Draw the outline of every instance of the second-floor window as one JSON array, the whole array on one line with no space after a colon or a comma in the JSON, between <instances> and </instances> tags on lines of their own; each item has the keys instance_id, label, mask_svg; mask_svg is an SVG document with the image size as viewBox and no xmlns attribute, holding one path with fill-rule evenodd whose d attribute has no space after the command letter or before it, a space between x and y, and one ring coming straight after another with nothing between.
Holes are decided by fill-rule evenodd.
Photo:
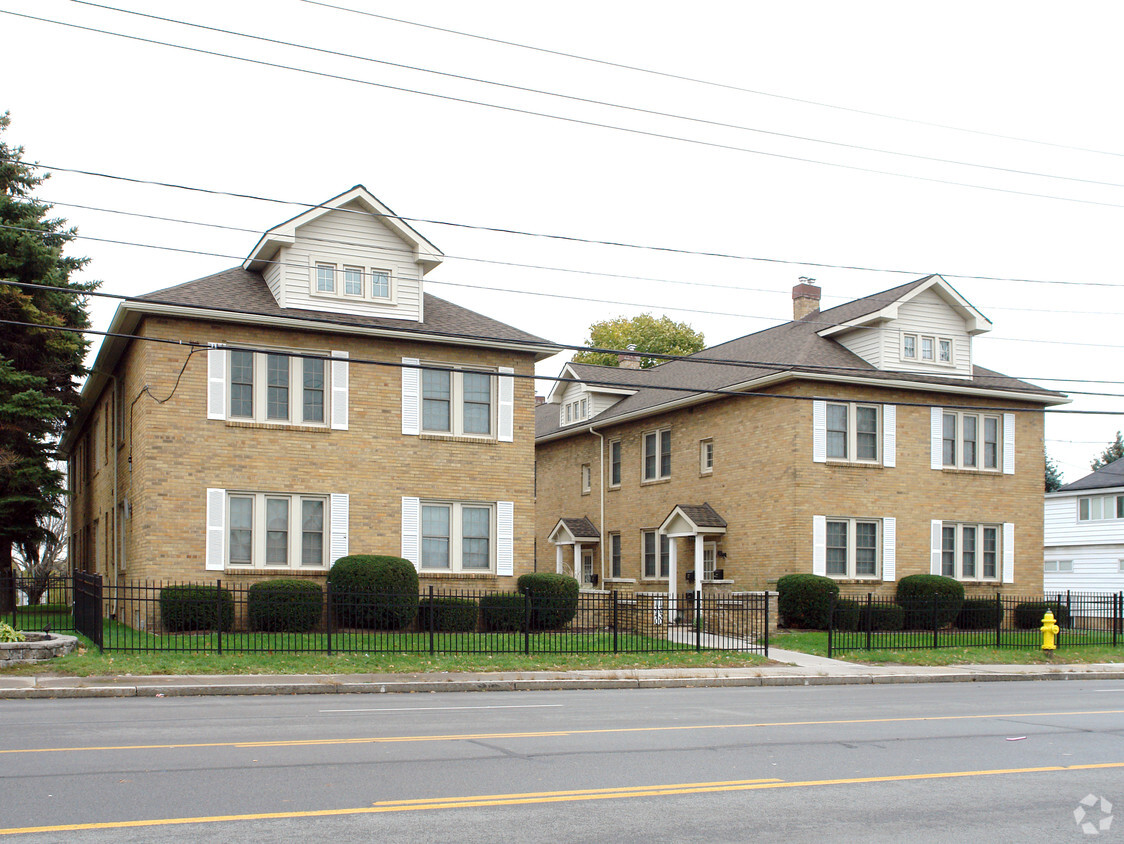
<instances>
[{"instance_id":1,"label":"second-floor window","mask_svg":"<svg viewBox=\"0 0 1124 844\"><path fill-rule=\"evenodd\" d=\"M953 468L998 471L1000 467L1001 443L1001 421L998 415L945 411L942 415L942 462L944 467Z\"/></svg>"},{"instance_id":2,"label":"second-floor window","mask_svg":"<svg viewBox=\"0 0 1124 844\"><path fill-rule=\"evenodd\" d=\"M304 358L286 354L242 351L230 351L229 357L228 400L228 418L262 422L320 425L326 424L327 365L324 360Z\"/></svg>"},{"instance_id":3,"label":"second-floor window","mask_svg":"<svg viewBox=\"0 0 1124 844\"><path fill-rule=\"evenodd\" d=\"M591 490L591 465L587 463L581 465L581 488L582 494L588 494Z\"/></svg>"},{"instance_id":4,"label":"second-floor window","mask_svg":"<svg viewBox=\"0 0 1124 844\"><path fill-rule=\"evenodd\" d=\"M879 458L879 406L851 403L828 403L826 429L828 459L867 462L877 462Z\"/></svg>"},{"instance_id":5,"label":"second-floor window","mask_svg":"<svg viewBox=\"0 0 1124 844\"><path fill-rule=\"evenodd\" d=\"M713 440L708 438L700 441L700 473L705 474L710 474L713 472L714 458L714 445Z\"/></svg>"},{"instance_id":6,"label":"second-floor window","mask_svg":"<svg viewBox=\"0 0 1124 844\"><path fill-rule=\"evenodd\" d=\"M619 487L621 483L621 441L618 439L609 441L609 487Z\"/></svg>"},{"instance_id":7,"label":"second-floor window","mask_svg":"<svg viewBox=\"0 0 1124 844\"><path fill-rule=\"evenodd\" d=\"M671 474L671 433L669 427L661 430L646 432L643 437L643 471L642 476L644 481L659 480L669 478Z\"/></svg>"},{"instance_id":8,"label":"second-floor window","mask_svg":"<svg viewBox=\"0 0 1124 844\"><path fill-rule=\"evenodd\" d=\"M422 408L422 431L427 432L449 433L455 435L490 436L493 432L493 376L488 373L458 370L454 371L424 369L421 374Z\"/></svg>"},{"instance_id":9,"label":"second-floor window","mask_svg":"<svg viewBox=\"0 0 1124 844\"><path fill-rule=\"evenodd\" d=\"M1091 521L1117 519L1124 519L1124 495L1109 495L1084 497L1078 499L1078 521Z\"/></svg>"}]
</instances>

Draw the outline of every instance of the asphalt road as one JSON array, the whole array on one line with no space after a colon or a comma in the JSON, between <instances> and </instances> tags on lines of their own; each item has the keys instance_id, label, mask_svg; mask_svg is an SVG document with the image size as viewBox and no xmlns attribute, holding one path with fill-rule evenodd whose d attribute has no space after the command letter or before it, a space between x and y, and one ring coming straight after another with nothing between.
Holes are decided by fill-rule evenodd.
<instances>
[{"instance_id":1,"label":"asphalt road","mask_svg":"<svg viewBox=\"0 0 1124 844\"><path fill-rule=\"evenodd\" d=\"M962 841L973 835L987 841L1092 840L1074 819L1078 808L1103 840L1124 835L1124 681L1092 681L456 694L0 701L0 837L33 841L307 841L316 835L339 841L553 841Z\"/></svg>"}]
</instances>

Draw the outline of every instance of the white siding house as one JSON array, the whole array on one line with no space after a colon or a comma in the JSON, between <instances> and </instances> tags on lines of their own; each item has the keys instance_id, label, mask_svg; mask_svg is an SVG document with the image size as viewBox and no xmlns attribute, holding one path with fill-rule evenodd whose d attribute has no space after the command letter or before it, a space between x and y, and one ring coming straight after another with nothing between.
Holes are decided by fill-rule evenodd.
<instances>
[{"instance_id":1,"label":"white siding house","mask_svg":"<svg viewBox=\"0 0 1124 844\"><path fill-rule=\"evenodd\" d=\"M1047 592L1063 591L1102 592L1124 591L1124 460L1120 460L1045 496L1044 519L1044 587Z\"/></svg>"}]
</instances>

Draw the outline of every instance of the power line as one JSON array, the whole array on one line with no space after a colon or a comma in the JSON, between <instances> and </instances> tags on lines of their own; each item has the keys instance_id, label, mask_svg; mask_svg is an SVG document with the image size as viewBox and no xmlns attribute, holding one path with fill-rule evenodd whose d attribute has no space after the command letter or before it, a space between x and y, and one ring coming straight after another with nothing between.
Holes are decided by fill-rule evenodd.
<instances>
[{"instance_id":1,"label":"power line","mask_svg":"<svg viewBox=\"0 0 1124 844\"><path fill-rule=\"evenodd\" d=\"M606 60L462 31L352 8L336 5L318 0L302 0L310 4L407 25L503 45L615 68L713 87L889 120L933 127L953 131L1056 148L1117 157L1124 155L1123 153L1094 149L990 132L850 107L750 88Z\"/></svg>"},{"instance_id":2,"label":"power line","mask_svg":"<svg viewBox=\"0 0 1124 844\"><path fill-rule=\"evenodd\" d=\"M154 39L0 9L1 14L104 35L267 67L410 94L530 116L535 116L577 125L619 131L643 137L687 143L715 149L758 155L787 161L833 167L850 171L902 178L917 181L976 189L1019 196L1114 208L1124 208L1124 204L1018 190L905 173L761 150L595 121L476 100L337 74Z\"/></svg>"},{"instance_id":3,"label":"power line","mask_svg":"<svg viewBox=\"0 0 1124 844\"><path fill-rule=\"evenodd\" d=\"M684 121L719 128L750 132L778 138L821 144L842 148L944 164L990 170L997 172L1118 188L1124 187L1124 183L1120 183L1025 170L867 146L859 144L795 134L629 105L481 78L392 61L207 25L81 0L69 0L75 4L245 39L317 53L512 90L651 116Z\"/></svg>"}]
</instances>

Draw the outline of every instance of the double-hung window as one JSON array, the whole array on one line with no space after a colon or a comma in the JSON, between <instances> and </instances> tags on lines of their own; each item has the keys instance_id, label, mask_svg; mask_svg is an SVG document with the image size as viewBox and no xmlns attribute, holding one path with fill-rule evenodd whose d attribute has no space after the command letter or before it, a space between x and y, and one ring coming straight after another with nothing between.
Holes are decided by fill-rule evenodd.
<instances>
[{"instance_id":1,"label":"double-hung window","mask_svg":"<svg viewBox=\"0 0 1124 844\"><path fill-rule=\"evenodd\" d=\"M880 535L879 521L848 518L827 518L826 523L826 572L828 576L847 578L873 578L879 575Z\"/></svg>"},{"instance_id":2,"label":"double-hung window","mask_svg":"<svg viewBox=\"0 0 1124 844\"><path fill-rule=\"evenodd\" d=\"M421 507L421 568L430 570L479 572L492 570L494 566L495 536L494 506L456 502L422 502Z\"/></svg>"},{"instance_id":3,"label":"double-hung window","mask_svg":"<svg viewBox=\"0 0 1124 844\"><path fill-rule=\"evenodd\" d=\"M947 366L953 365L954 350L952 338L907 333L902 335L901 359L905 361L920 361L924 363L935 363Z\"/></svg>"},{"instance_id":4,"label":"double-hung window","mask_svg":"<svg viewBox=\"0 0 1124 844\"><path fill-rule=\"evenodd\" d=\"M229 354L227 388L228 394L228 419L275 423L322 425L326 422L326 369L324 360L307 358L282 353L256 352L232 350Z\"/></svg>"},{"instance_id":5,"label":"double-hung window","mask_svg":"<svg viewBox=\"0 0 1124 844\"><path fill-rule=\"evenodd\" d=\"M665 579L669 577L670 561L670 541L669 537L654 530L642 531L643 560L642 564L643 578L648 579Z\"/></svg>"},{"instance_id":6,"label":"double-hung window","mask_svg":"<svg viewBox=\"0 0 1124 844\"><path fill-rule=\"evenodd\" d=\"M880 423L879 406L853 403L828 403L826 407L826 446L828 459L875 463L879 461Z\"/></svg>"},{"instance_id":7,"label":"double-hung window","mask_svg":"<svg viewBox=\"0 0 1124 844\"><path fill-rule=\"evenodd\" d=\"M392 300L392 276L389 270L362 264L341 263L331 259L316 259L312 267L312 294L316 297L330 297L356 299L378 302Z\"/></svg>"},{"instance_id":8,"label":"double-hung window","mask_svg":"<svg viewBox=\"0 0 1124 844\"><path fill-rule=\"evenodd\" d=\"M324 294L335 295L336 291L336 268L334 264L318 263L315 268L316 274L316 280L315 289L317 293Z\"/></svg>"},{"instance_id":9,"label":"double-hung window","mask_svg":"<svg viewBox=\"0 0 1124 844\"><path fill-rule=\"evenodd\" d=\"M941 448L942 466L949 468L994 471L999 471L1001 467L1001 418L997 415L944 411L941 417Z\"/></svg>"},{"instance_id":10,"label":"double-hung window","mask_svg":"<svg viewBox=\"0 0 1124 844\"><path fill-rule=\"evenodd\" d=\"M583 495L591 493L591 464L586 463L581 465L581 491Z\"/></svg>"},{"instance_id":11,"label":"double-hung window","mask_svg":"<svg viewBox=\"0 0 1124 844\"><path fill-rule=\"evenodd\" d=\"M615 488L621 486L621 467L622 463L621 440L615 439L609 441L609 484L610 488Z\"/></svg>"},{"instance_id":12,"label":"double-hung window","mask_svg":"<svg viewBox=\"0 0 1124 844\"><path fill-rule=\"evenodd\" d=\"M700 441L700 474L710 474L713 472L714 458L714 444L713 439L708 438Z\"/></svg>"},{"instance_id":13,"label":"double-hung window","mask_svg":"<svg viewBox=\"0 0 1124 844\"><path fill-rule=\"evenodd\" d=\"M421 375L422 409L422 431L475 436L490 436L493 432L493 376L489 373L455 370L441 370L423 369Z\"/></svg>"},{"instance_id":14,"label":"double-hung window","mask_svg":"<svg viewBox=\"0 0 1124 844\"><path fill-rule=\"evenodd\" d=\"M622 556L621 535L619 532L609 533L610 569L612 578L622 578Z\"/></svg>"},{"instance_id":15,"label":"double-hung window","mask_svg":"<svg viewBox=\"0 0 1124 844\"><path fill-rule=\"evenodd\" d=\"M646 432L643 436L643 469L642 476L644 481L662 480L671 477L671 432L669 428L656 431Z\"/></svg>"},{"instance_id":16,"label":"double-hung window","mask_svg":"<svg viewBox=\"0 0 1124 844\"><path fill-rule=\"evenodd\" d=\"M941 575L961 580L997 580L1000 572L1000 547L1002 531L1000 525L972 524L945 522L941 527Z\"/></svg>"},{"instance_id":17,"label":"double-hung window","mask_svg":"<svg viewBox=\"0 0 1124 844\"><path fill-rule=\"evenodd\" d=\"M230 568L268 568L321 569L327 566L327 497L318 495L286 495L266 493L230 492L227 496L227 561Z\"/></svg>"}]
</instances>

